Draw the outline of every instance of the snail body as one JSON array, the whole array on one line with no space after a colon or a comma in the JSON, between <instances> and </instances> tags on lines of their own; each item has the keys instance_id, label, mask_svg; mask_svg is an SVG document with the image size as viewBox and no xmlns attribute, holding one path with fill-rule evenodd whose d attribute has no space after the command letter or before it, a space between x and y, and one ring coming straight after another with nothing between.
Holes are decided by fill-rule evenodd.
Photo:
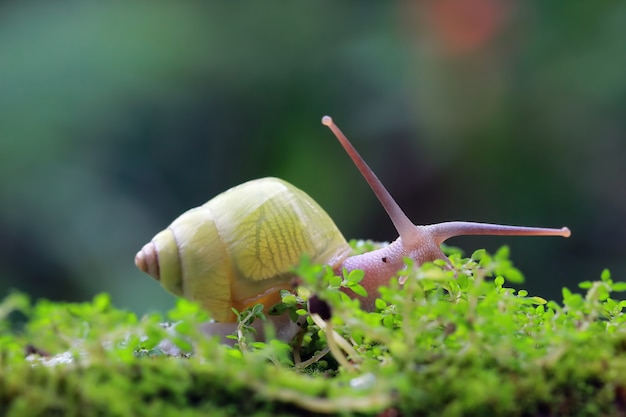
<instances>
[{"instance_id":1,"label":"snail body","mask_svg":"<svg viewBox=\"0 0 626 417\"><path fill-rule=\"evenodd\" d=\"M447 259L439 247L449 237L464 235L488 235L569 236L571 232L565 227L560 229L511 226L469 222L447 222L424 226L416 226L411 222L330 117L325 116L321 122L330 128L371 187L390 217L399 234L398 238L388 246L363 254L350 256L351 248L328 214L306 193L285 181L275 178L264 178L247 182L218 195L203 205L183 213L166 229L159 233L136 254L135 261L136 266L157 280L170 292L197 301L210 312L214 319L225 324L237 320L232 308L241 310L258 303L270 307L279 301L279 290L290 288L293 278L291 268L296 265L304 254L310 256L313 262L329 265L336 271L361 269L366 273L361 283L369 295L361 300L363 308L372 310L377 294L377 287L384 285L404 267L404 258L411 258L417 265L437 259Z\"/></svg>"}]
</instances>

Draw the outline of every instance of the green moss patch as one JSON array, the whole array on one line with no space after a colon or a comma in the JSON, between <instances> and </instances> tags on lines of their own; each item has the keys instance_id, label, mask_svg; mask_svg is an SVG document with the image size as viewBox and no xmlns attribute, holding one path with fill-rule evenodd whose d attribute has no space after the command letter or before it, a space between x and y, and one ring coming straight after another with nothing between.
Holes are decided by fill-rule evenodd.
<instances>
[{"instance_id":1,"label":"green moss patch","mask_svg":"<svg viewBox=\"0 0 626 417\"><path fill-rule=\"evenodd\" d=\"M605 270L599 280L580 283L582 294L564 288L561 302L546 300L507 285L519 285L523 277L508 258L508 251L505 247L492 256L480 250L468 258L451 254L452 269L442 263L408 267L401 279L407 281L402 287L395 278L381 293L376 312L364 312L340 291L341 286L361 292L359 272L335 278L329 269L305 262L297 269L304 283L295 293L283 292L283 302L273 310L297 318L303 317L307 300L313 295L329 306L332 317L328 322L308 318L308 326L292 341L254 341L252 322L267 319L259 307L240 313L239 331L233 335L234 348L201 333L198 327L210 318L194 304L181 299L168 315L150 314L141 318L112 306L106 294L84 304L30 302L24 294L10 294L0 305L0 414L12 416L110 416L187 416L376 415L471 416L624 415L626 411L626 339L624 303L615 297L615 292L626 290L626 283L614 282Z\"/></svg>"}]
</instances>

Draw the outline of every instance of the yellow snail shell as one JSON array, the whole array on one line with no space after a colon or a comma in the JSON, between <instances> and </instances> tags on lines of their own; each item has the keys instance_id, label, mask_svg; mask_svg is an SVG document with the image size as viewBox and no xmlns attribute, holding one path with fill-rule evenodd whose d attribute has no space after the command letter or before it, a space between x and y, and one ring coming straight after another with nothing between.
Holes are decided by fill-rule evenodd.
<instances>
[{"instance_id":1,"label":"yellow snail shell","mask_svg":"<svg viewBox=\"0 0 626 417\"><path fill-rule=\"evenodd\" d=\"M203 205L189 210L181 215L143 247L136 257L137 266L160 282L163 287L174 294L199 302L218 321L234 321L233 307L240 311L258 302L268 306L280 301L279 290L289 288L293 275L289 272L305 253L312 257L312 261L337 266L351 253L351 248L328 214L306 193L281 179L268 177L247 182L223 192Z\"/></svg>"}]
</instances>

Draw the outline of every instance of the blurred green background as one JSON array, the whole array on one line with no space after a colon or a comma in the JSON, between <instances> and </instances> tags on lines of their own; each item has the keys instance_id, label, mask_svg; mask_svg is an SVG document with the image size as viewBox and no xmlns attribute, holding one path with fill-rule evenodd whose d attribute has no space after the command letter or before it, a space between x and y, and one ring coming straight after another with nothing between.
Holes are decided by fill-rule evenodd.
<instances>
[{"instance_id":1,"label":"blurred green background","mask_svg":"<svg viewBox=\"0 0 626 417\"><path fill-rule=\"evenodd\" d=\"M625 278L626 224L626 2L568 2L472 0L425 0L410 2L214 2L210 5L187 2L0 2L0 293L15 289L57 300L84 300L103 290L111 293L117 306L138 311L169 308L175 299L133 266L135 252L178 214L245 180L271 175L284 178L311 194L332 216L347 238L396 239L395 231L378 202L326 127L319 124L322 116L330 113L410 216L418 225L454 219L572 228L571 239L471 237L449 241L470 253L481 246L493 250L507 242L515 262L527 277L526 288L547 298L559 298L561 286L597 278L603 268L611 268L615 279Z\"/></svg>"}]
</instances>

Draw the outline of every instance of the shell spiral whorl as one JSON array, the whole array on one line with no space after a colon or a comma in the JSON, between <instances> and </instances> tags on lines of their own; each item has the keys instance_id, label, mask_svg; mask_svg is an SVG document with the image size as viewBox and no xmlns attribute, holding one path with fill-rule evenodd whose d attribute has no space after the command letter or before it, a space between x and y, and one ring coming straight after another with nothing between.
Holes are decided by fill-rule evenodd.
<instances>
[{"instance_id":1,"label":"shell spiral whorl","mask_svg":"<svg viewBox=\"0 0 626 417\"><path fill-rule=\"evenodd\" d=\"M143 272L149 275L153 278L158 281L160 280L160 271L159 267L158 256L155 246L153 242L149 242L144 245L140 251L138 251L135 257L135 266Z\"/></svg>"}]
</instances>

